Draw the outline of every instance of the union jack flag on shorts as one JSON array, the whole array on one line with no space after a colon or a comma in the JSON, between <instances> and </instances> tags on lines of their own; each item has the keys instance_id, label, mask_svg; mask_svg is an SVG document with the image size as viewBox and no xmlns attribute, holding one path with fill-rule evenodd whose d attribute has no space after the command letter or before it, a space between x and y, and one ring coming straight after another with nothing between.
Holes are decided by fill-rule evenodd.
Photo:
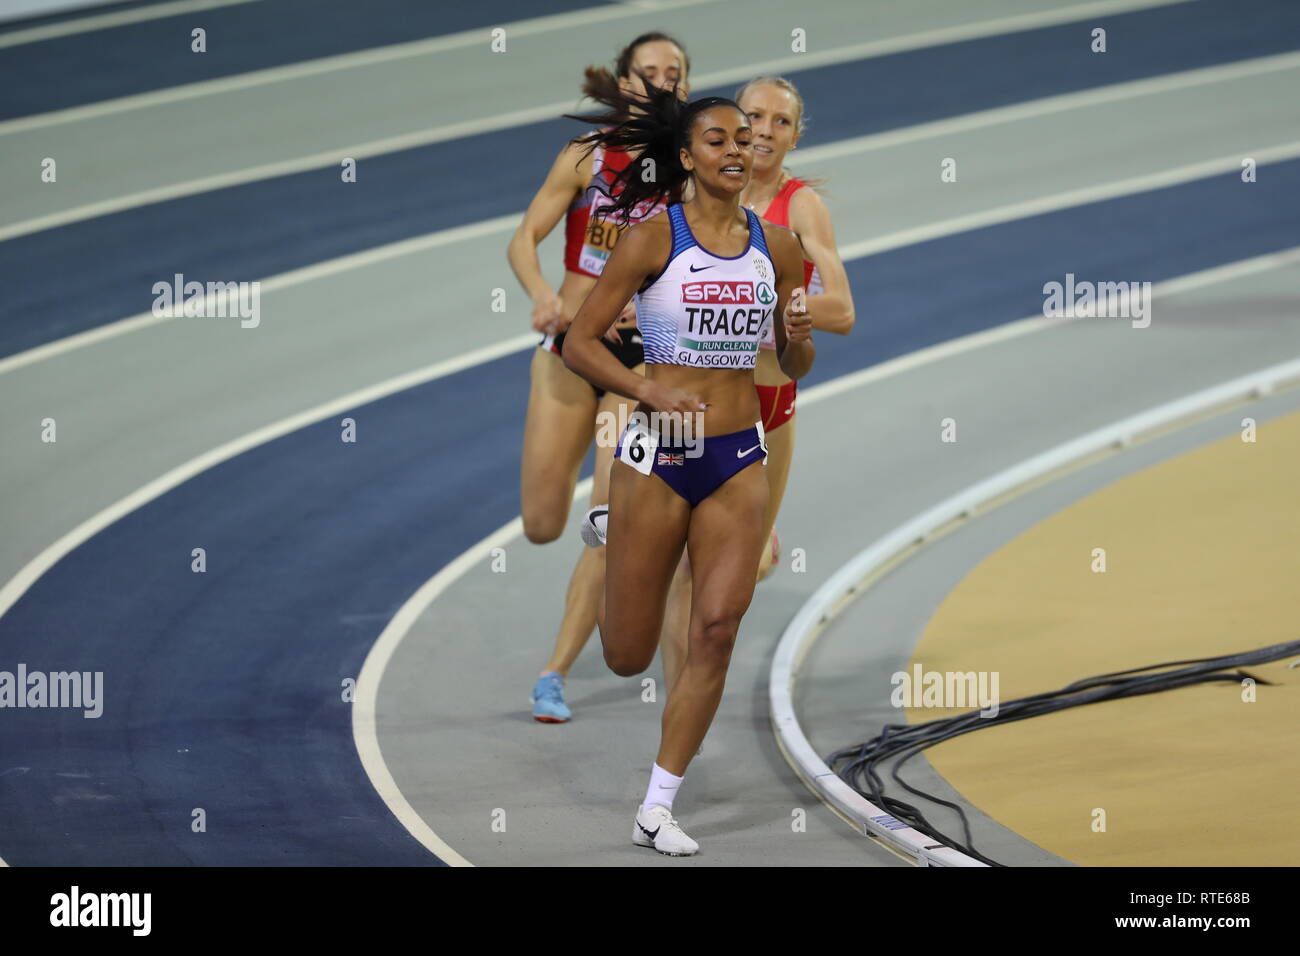
<instances>
[{"instance_id":1,"label":"union jack flag on shorts","mask_svg":"<svg viewBox=\"0 0 1300 956\"><path fill-rule=\"evenodd\" d=\"M658 465L685 465L685 457L684 453L678 454L659 452L657 458Z\"/></svg>"}]
</instances>

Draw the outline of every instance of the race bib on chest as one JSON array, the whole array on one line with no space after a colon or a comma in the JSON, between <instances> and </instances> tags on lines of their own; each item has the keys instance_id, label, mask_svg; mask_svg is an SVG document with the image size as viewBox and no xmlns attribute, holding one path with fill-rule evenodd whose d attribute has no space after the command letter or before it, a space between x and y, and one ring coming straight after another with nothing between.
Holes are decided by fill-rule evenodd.
<instances>
[{"instance_id":1,"label":"race bib on chest","mask_svg":"<svg viewBox=\"0 0 1300 956\"><path fill-rule=\"evenodd\" d=\"M621 230L614 224L600 219L601 213L609 208L613 201L602 193L596 192L592 199L587 226L579 258L579 266L588 272L600 275L617 242Z\"/></svg>"},{"instance_id":2,"label":"race bib on chest","mask_svg":"<svg viewBox=\"0 0 1300 956\"><path fill-rule=\"evenodd\" d=\"M755 366L759 345L766 329L770 328L775 309L776 295L770 283L765 281L715 279L704 277L697 280L687 278L681 285L681 308L686 320L678 334L674 363L687 366L751 369ZM706 266L698 271L706 273L710 267Z\"/></svg>"},{"instance_id":3,"label":"race bib on chest","mask_svg":"<svg viewBox=\"0 0 1300 956\"><path fill-rule=\"evenodd\" d=\"M583 242L579 255L579 264L582 269L597 275L601 274L625 227L617 224L621 221L621 216L616 216L613 222L602 218L614 204L614 199L601 190L592 188L588 220ZM652 215L660 207L647 201L643 201L634 206L628 224L634 224Z\"/></svg>"}]
</instances>

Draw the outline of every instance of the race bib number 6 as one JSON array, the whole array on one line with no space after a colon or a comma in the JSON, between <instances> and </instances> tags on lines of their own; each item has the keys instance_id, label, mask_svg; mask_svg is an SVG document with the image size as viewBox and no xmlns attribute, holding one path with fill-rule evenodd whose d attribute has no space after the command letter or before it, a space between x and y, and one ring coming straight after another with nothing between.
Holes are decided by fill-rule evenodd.
<instances>
[{"instance_id":1,"label":"race bib number 6","mask_svg":"<svg viewBox=\"0 0 1300 956\"><path fill-rule=\"evenodd\" d=\"M618 459L629 465L643 475L650 475L658 442L658 435L649 428L643 416L634 415L624 434Z\"/></svg>"}]
</instances>

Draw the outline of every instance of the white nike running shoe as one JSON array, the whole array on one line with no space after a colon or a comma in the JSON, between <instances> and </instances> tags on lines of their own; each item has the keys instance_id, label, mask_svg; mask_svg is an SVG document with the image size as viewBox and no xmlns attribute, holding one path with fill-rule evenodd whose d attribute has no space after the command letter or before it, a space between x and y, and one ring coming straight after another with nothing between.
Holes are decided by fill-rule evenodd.
<instances>
[{"instance_id":1,"label":"white nike running shoe","mask_svg":"<svg viewBox=\"0 0 1300 956\"><path fill-rule=\"evenodd\" d=\"M662 854L672 856L685 856L694 855L699 849L698 843L686 835L672 816L669 809L659 804L653 804L648 809L638 808L633 831L633 844L644 847L652 847Z\"/></svg>"},{"instance_id":2,"label":"white nike running shoe","mask_svg":"<svg viewBox=\"0 0 1300 956\"><path fill-rule=\"evenodd\" d=\"M583 519L580 526L581 536L585 544L590 547L600 547L606 545L606 536L608 517L608 506L602 505L589 509Z\"/></svg>"}]
</instances>

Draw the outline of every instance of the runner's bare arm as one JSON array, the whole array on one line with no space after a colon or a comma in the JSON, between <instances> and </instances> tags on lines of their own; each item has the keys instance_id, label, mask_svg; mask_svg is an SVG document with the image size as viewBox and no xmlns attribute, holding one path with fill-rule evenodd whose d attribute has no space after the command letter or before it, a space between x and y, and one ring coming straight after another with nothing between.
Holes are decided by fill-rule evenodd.
<instances>
[{"instance_id":1,"label":"runner's bare arm","mask_svg":"<svg viewBox=\"0 0 1300 956\"><path fill-rule=\"evenodd\" d=\"M663 247L659 256L654 251L663 246L666 236L654 236L655 230L639 226L631 226L620 238L595 285L580 308L564 339L563 356L566 366L599 388L641 400L646 378L625 368L599 341L618 318L625 305L647 277L656 272L667 255L668 249Z\"/></svg>"},{"instance_id":2,"label":"runner's bare arm","mask_svg":"<svg viewBox=\"0 0 1300 956\"><path fill-rule=\"evenodd\" d=\"M665 216L649 222L631 226L620 238L594 287L575 316L564 341L563 358L567 367L597 387L641 401L659 411L695 411L704 408L698 399L679 389L666 388L628 369L600 344L600 339L619 316L624 306L646 279L662 270L671 250L671 234Z\"/></svg>"},{"instance_id":3,"label":"runner's bare arm","mask_svg":"<svg viewBox=\"0 0 1300 956\"><path fill-rule=\"evenodd\" d=\"M777 270L777 298L774 328L779 363L783 372L792 379L802 378L811 369L815 356L815 348L811 339L812 319L807 311L794 311L794 291L802 288L803 262L798 240L790 230L763 222L768 249Z\"/></svg>"},{"instance_id":4,"label":"runner's bare arm","mask_svg":"<svg viewBox=\"0 0 1300 956\"><path fill-rule=\"evenodd\" d=\"M855 317L851 289L843 263L838 252L830 213L821 197L812 188L801 188L794 194L790 207L791 227L801 241L807 258L815 264L825 292L807 297L808 309L812 316L814 329L840 334L848 334L853 328Z\"/></svg>"},{"instance_id":5,"label":"runner's bare arm","mask_svg":"<svg viewBox=\"0 0 1300 956\"><path fill-rule=\"evenodd\" d=\"M542 185L534 196L508 246L507 259L520 283L535 304L555 298L556 294L543 276L537 251L539 245L563 217L572 201L584 188L591 167L590 160L583 148L570 143L558 155Z\"/></svg>"}]
</instances>

